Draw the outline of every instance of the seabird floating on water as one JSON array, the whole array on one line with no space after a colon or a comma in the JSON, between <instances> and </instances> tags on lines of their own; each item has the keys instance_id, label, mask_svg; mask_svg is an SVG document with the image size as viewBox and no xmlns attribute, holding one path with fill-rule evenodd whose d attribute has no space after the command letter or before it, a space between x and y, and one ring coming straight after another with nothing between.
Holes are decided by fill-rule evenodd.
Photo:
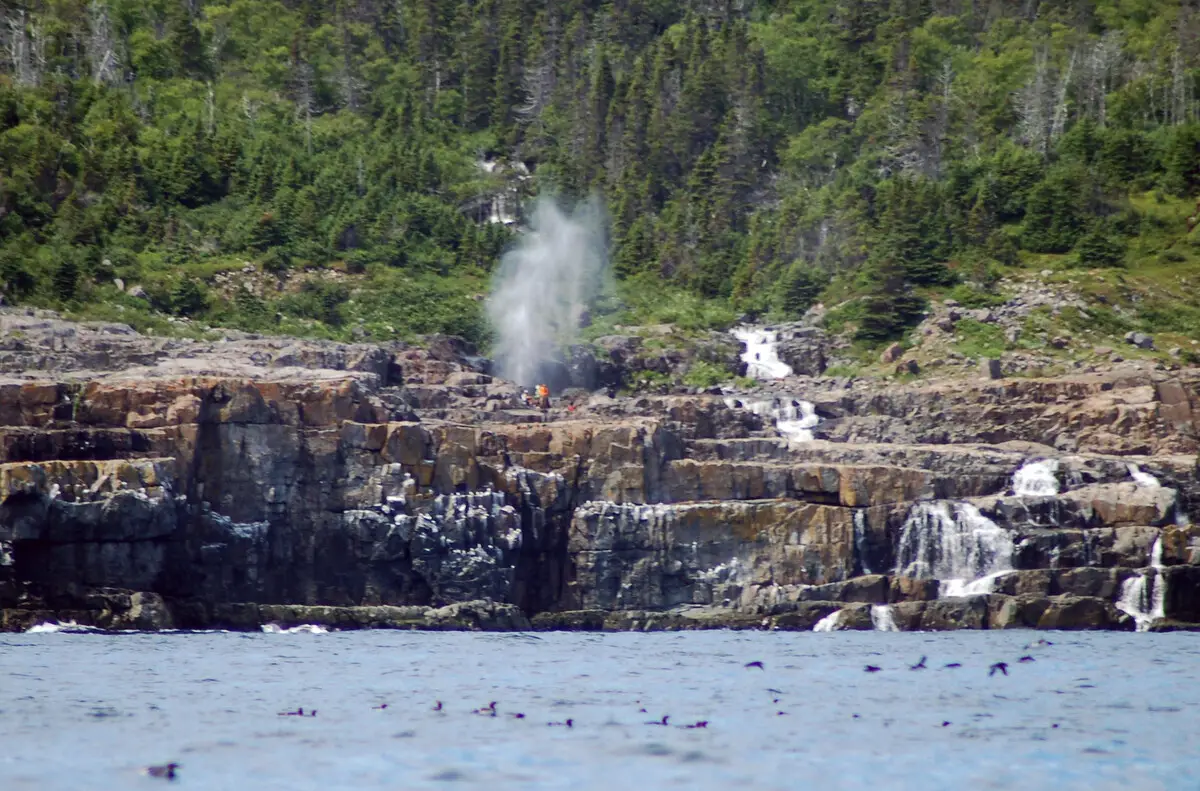
<instances>
[{"instance_id":1,"label":"seabird floating on water","mask_svg":"<svg viewBox=\"0 0 1200 791\"><path fill-rule=\"evenodd\" d=\"M142 770L144 775L173 780L177 777L177 771L181 766L176 763L172 762L164 765L157 765L146 767Z\"/></svg>"}]
</instances>

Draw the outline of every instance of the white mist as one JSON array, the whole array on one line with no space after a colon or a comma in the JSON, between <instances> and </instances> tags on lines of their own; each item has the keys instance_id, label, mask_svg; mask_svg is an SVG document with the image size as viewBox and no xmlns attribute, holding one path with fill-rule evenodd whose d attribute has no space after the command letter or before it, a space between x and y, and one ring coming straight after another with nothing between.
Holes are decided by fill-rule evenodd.
<instances>
[{"instance_id":1,"label":"white mist","mask_svg":"<svg viewBox=\"0 0 1200 791\"><path fill-rule=\"evenodd\" d=\"M581 203L568 213L551 198L541 197L537 201L526 232L521 235L515 247L504 254L494 276L487 309L495 334L493 353L497 371L502 377L523 385L533 385L544 377L558 350L575 340L581 316L592 298L596 296L603 285L607 267L603 215L596 201Z\"/></svg>"}]
</instances>

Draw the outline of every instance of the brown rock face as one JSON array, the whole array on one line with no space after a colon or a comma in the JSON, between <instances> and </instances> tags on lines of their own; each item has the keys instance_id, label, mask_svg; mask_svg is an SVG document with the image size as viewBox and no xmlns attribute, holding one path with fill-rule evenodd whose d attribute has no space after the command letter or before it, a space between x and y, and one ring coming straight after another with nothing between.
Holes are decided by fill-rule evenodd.
<instances>
[{"instance_id":1,"label":"brown rock face","mask_svg":"<svg viewBox=\"0 0 1200 791\"><path fill-rule=\"evenodd\" d=\"M329 344L245 337L213 345L145 338L110 325L80 326L70 342L42 352L0 346L0 504L0 624L13 630L56 617L116 629L318 623L338 628L806 628L836 612L838 628L1133 628L1132 610L1143 623L1200 622L1200 484L1194 458L1199 374L961 383L954 386L876 387L809 379L805 385L821 420L813 442L788 442L767 417L721 395L579 399L572 410L554 403L545 422L453 339L433 339L429 349ZM1057 460L1059 494L1035 497L1012 494L1012 473L1033 457ZM1130 460L1159 478L1157 488L1130 479ZM1066 433L1086 452L1057 453L1052 446ZM776 388L772 404L799 404ZM33 365L48 365L54 375L23 373ZM17 320L0 310L0 330Z\"/></svg>"}]
</instances>

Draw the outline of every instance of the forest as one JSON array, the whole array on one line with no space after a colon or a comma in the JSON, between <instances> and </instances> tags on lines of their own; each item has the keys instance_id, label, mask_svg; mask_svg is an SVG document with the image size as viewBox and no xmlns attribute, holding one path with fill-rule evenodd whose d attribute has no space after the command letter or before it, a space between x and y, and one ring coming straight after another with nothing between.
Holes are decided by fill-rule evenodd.
<instances>
[{"instance_id":1,"label":"forest","mask_svg":"<svg viewBox=\"0 0 1200 791\"><path fill-rule=\"evenodd\" d=\"M0 295L6 301L163 330L169 323L378 340L444 331L487 343L483 305L489 274L520 228L521 206L535 194L554 193L566 202L598 196L607 210L616 296L627 318L719 327L742 317L793 319L821 301L867 345L902 336L935 293L983 303L1013 266L1135 270L1147 260L1196 264L1200 251L1161 240L1179 234L1156 206L1186 217L1200 192L1200 0L202 0L3 0L0 4Z\"/></svg>"}]
</instances>

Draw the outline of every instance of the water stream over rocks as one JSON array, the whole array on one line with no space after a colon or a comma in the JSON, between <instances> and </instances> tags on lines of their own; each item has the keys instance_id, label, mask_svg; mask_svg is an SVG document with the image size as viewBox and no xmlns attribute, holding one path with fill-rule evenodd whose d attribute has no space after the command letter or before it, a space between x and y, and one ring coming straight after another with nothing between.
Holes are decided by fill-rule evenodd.
<instances>
[{"instance_id":1,"label":"water stream over rocks","mask_svg":"<svg viewBox=\"0 0 1200 791\"><path fill-rule=\"evenodd\" d=\"M958 596L991 591L990 582L1000 574L1011 570L1014 547L1011 535L985 516L973 504L956 502L922 502L912 506L902 528L897 553L896 573L911 578L941 580L941 596Z\"/></svg>"},{"instance_id":2,"label":"water stream over rocks","mask_svg":"<svg viewBox=\"0 0 1200 791\"><path fill-rule=\"evenodd\" d=\"M1165 617L1166 578L1164 574L1162 540L1160 535L1152 545L1149 569L1139 571L1123 583L1120 596L1115 606L1120 610L1129 614L1135 621L1137 631L1147 631L1155 620Z\"/></svg>"},{"instance_id":3,"label":"water stream over rocks","mask_svg":"<svg viewBox=\"0 0 1200 791\"><path fill-rule=\"evenodd\" d=\"M746 350L740 357L747 365L747 376L757 379L769 380L786 378L792 374L792 369L779 358L777 345L779 340L778 333L767 328L747 326L732 329L733 336L746 345Z\"/></svg>"},{"instance_id":4,"label":"water stream over rocks","mask_svg":"<svg viewBox=\"0 0 1200 791\"><path fill-rule=\"evenodd\" d=\"M1012 490L1016 496L1053 496L1059 493L1059 483L1056 476L1060 463L1054 459L1042 459L1029 462L1017 470L1013 477L1012 484Z\"/></svg>"}]
</instances>

